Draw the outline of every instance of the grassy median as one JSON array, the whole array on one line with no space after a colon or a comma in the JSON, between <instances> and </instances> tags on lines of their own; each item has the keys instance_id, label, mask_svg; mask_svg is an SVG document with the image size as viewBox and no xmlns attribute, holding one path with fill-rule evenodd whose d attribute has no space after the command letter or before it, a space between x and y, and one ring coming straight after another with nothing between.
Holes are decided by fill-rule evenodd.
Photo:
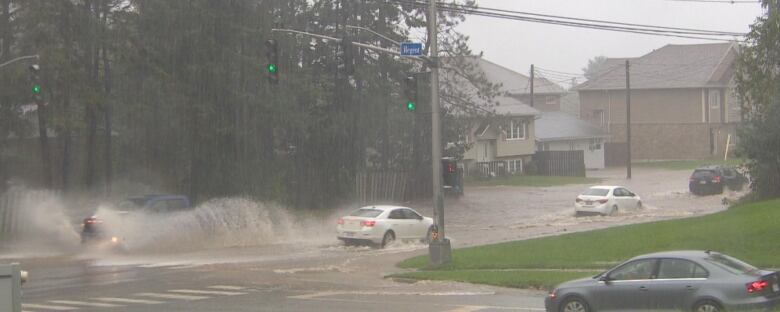
<instances>
[{"instance_id":1,"label":"grassy median","mask_svg":"<svg viewBox=\"0 0 780 312\"><path fill-rule=\"evenodd\" d=\"M542 176L520 175L515 176L503 177L498 177L486 180L468 177L465 181L466 186L514 186L537 187L545 187L574 184L597 184L602 180L598 178L580 177L556 176Z\"/></svg>"},{"instance_id":2,"label":"grassy median","mask_svg":"<svg viewBox=\"0 0 780 312\"><path fill-rule=\"evenodd\" d=\"M659 251L693 249L698 250L716 250L736 257L763 268L780 268L780 244L777 239L780 235L780 199L737 206L723 212L700 217L624 226L606 229L490 245L453 250L453 262L445 267L434 270L429 269L427 255L411 258L399 263L399 267L419 269L419 271L395 275L403 278L449 280L515 287L550 287L566 279L586 276L637 255Z\"/></svg>"}]
</instances>

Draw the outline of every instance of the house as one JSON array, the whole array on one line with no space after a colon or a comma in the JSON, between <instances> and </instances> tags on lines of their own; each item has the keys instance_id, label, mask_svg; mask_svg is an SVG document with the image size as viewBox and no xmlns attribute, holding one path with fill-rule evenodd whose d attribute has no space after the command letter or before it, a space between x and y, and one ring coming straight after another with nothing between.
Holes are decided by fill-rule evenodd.
<instances>
[{"instance_id":1,"label":"house","mask_svg":"<svg viewBox=\"0 0 780 312\"><path fill-rule=\"evenodd\" d=\"M608 59L605 67L595 77L576 87L580 100L580 118L607 131L611 135L606 144L607 164L625 162L626 124L626 74L625 61L629 61L632 147L632 159L700 159L722 154L726 148L727 143L734 143L736 124L740 122L741 106L734 92L734 65L738 52L736 43L714 43L716 44L667 45L638 58Z\"/></svg>"},{"instance_id":2,"label":"house","mask_svg":"<svg viewBox=\"0 0 780 312\"><path fill-rule=\"evenodd\" d=\"M476 171L480 171L484 174L495 174L523 172L524 165L530 161L536 149L535 144L535 118L540 114L540 109L532 107L523 99L530 100L530 78L517 72L478 57L465 58L465 62L484 75L485 79L492 83L500 85L500 90L503 94L491 100L498 104L491 108L495 114L488 118L473 123L468 129L464 141L470 144L470 148L464 154L463 163L467 173ZM540 105L555 109L560 108L560 97L566 93L562 88L543 78L534 78L535 92L534 97Z\"/></svg>"},{"instance_id":3,"label":"house","mask_svg":"<svg viewBox=\"0 0 780 312\"><path fill-rule=\"evenodd\" d=\"M605 165L604 151L603 144L609 136L604 130L576 117L577 116L564 112L543 112L535 122L536 147L538 151L575 151L582 150L584 155L585 169L603 169Z\"/></svg>"}]
</instances>

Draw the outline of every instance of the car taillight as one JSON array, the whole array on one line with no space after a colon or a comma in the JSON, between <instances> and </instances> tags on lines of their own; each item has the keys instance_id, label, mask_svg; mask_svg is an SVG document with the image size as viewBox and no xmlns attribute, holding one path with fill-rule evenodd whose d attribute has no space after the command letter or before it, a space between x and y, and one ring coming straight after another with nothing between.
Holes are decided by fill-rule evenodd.
<instances>
[{"instance_id":1,"label":"car taillight","mask_svg":"<svg viewBox=\"0 0 780 312\"><path fill-rule=\"evenodd\" d=\"M758 281L752 282L747 284L747 290L749 293L753 293L761 291L768 286L770 286L768 282L764 280L760 280Z\"/></svg>"},{"instance_id":2,"label":"car taillight","mask_svg":"<svg viewBox=\"0 0 780 312\"><path fill-rule=\"evenodd\" d=\"M376 223L376 221L372 220L365 220L360 222L361 226L366 227L373 227Z\"/></svg>"},{"instance_id":3,"label":"car taillight","mask_svg":"<svg viewBox=\"0 0 780 312\"><path fill-rule=\"evenodd\" d=\"M692 175L689 179L690 182L694 182L695 180L695 179Z\"/></svg>"},{"instance_id":4,"label":"car taillight","mask_svg":"<svg viewBox=\"0 0 780 312\"><path fill-rule=\"evenodd\" d=\"M608 202L608 199L603 199L596 201L601 204L604 204Z\"/></svg>"},{"instance_id":5,"label":"car taillight","mask_svg":"<svg viewBox=\"0 0 780 312\"><path fill-rule=\"evenodd\" d=\"M721 177L719 176L715 176L713 180L714 183L720 183L721 181Z\"/></svg>"},{"instance_id":6,"label":"car taillight","mask_svg":"<svg viewBox=\"0 0 780 312\"><path fill-rule=\"evenodd\" d=\"M94 224L101 223L103 222L95 217L88 217L90 218L85 218L84 223L87 224Z\"/></svg>"},{"instance_id":7,"label":"car taillight","mask_svg":"<svg viewBox=\"0 0 780 312\"><path fill-rule=\"evenodd\" d=\"M577 202L578 203L584 201L580 198L578 196L575 200L575 202Z\"/></svg>"},{"instance_id":8,"label":"car taillight","mask_svg":"<svg viewBox=\"0 0 780 312\"><path fill-rule=\"evenodd\" d=\"M343 225L344 223L344 222L343 218L339 218L337 221L338 226L339 225Z\"/></svg>"}]
</instances>

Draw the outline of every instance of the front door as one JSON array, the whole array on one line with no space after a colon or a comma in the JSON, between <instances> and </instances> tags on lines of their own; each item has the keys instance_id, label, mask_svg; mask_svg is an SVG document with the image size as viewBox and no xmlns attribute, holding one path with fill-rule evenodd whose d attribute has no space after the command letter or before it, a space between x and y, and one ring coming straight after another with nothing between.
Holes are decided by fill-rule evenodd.
<instances>
[{"instance_id":1,"label":"front door","mask_svg":"<svg viewBox=\"0 0 780 312\"><path fill-rule=\"evenodd\" d=\"M596 299L598 307L596 310L601 311L632 311L649 310L648 308L651 304L653 289L651 283L655 276L655 272L657 264L657 259L641 259L624 264L608 273L607 278L596 291Z\"/></svg>"}]
</instances>

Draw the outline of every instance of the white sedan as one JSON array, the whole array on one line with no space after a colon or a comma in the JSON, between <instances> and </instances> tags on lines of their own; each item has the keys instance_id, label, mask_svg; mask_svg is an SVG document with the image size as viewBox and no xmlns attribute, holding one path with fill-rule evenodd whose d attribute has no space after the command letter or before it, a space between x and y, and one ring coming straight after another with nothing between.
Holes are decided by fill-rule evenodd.
<instances>
[{"instance_id":1,"label":"white sedan","mask_svg":"<svg viewBox=\"0 0 780 312\"><path fill-rule=\"evenodd\" d=\"M591 214L612 215L621 210L633 209L642 207L642 202L640 197L622 186L593 186L575 198L575 212L577 215L586 214Z\"/></svg>"},{"instance_id":2,"label":"white sedan","mask_svg":"<svg viewBox=\"0 0 780 312\"><path fill-rule=\"evenodd\" d=\"M433 222L431 218L425 217L408 207L384 205L362 207L354 211L350 215L337 219L337 238L347 244L366 243L376 244L383 247L396 240L421 240L430 241L432 234Z\"/></svg>"}]
</instances>

